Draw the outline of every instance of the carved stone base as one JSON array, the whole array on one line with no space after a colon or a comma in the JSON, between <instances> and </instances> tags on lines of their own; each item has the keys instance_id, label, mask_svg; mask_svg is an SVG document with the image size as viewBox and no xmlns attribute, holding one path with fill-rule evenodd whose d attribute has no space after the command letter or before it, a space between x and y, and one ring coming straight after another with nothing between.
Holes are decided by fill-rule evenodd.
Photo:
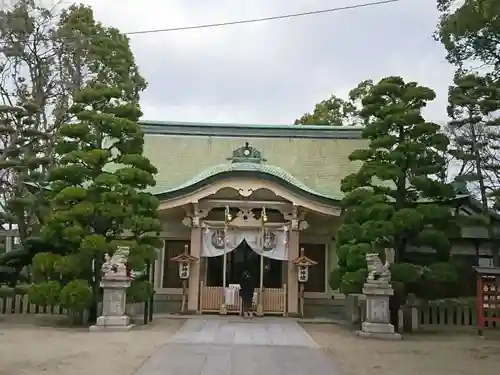
<instances>
[{"instance_id":1,"label":"carved stone base","mask_svg":"<svg viewBox=\"0 0 500 375\"><path fill-rule=\"evenodd\" d=\"M388 340L401 340L401 335L395 332L393 325L389 323L375 322L368 322L366 321L362 323L362 330L356 332L356 335L363 338L383 339Z\"/></svg>"},{"instance_id":2,"label":"carved stone base","mask_svg":"<svg viewBox=\"0 0 500 375\"><path fill-rule=\"evenodd\" d=\"M371 333L376 333L391 334L395 332L394 327L392 324L386 323L380 323L366 322L366 321L362 323L362 332Z\"/></svg>"},{"instance_id":3,"label":"carved stone base","mask_svg":"<svg viewBox=\"0 0 500 375\"><path fill-rule=\"evenodd\" d=\"M129 331L136 325L132 324L130 324L126 326L105 326L93 325L89 327L89 332L124 332Z\"/></svg>"},{"instance_id":4,"label":"carved stone base","mask_svg":"<svg viewBox=\"0 0 500 375\"><path fill-rule=\"evenodd\" d=\"M402 338L401 334L395 333L382 333L372 332L356 331L356 335L359 337L364 338L378 339L387 340L401 340Z\"/></svg>"},{"instance_id":5,"label":"carved stone base","mask_svg":"<svg viewBox=\"0 0 500 375\"><path fill-rule=\"evenodd\" d=\"M134 324L131 324L131 317L123 315L125 316L99 316L95 325L89 327L89 332L108 331L128 331L134 327Z\"/></svg>"}]
</instances>

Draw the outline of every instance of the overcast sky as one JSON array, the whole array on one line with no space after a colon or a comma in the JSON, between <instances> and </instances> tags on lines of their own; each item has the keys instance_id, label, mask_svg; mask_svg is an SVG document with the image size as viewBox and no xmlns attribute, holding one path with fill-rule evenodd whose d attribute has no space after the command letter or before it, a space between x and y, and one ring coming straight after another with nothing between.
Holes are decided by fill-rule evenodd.
<instances>
[{"instance_id":1,"label":"overcast sky","mask_svg":"<svg viewBox=\"0 0 500 375\"><path fill-rule=\"evenodd\" d=\"M333 93L342 97L362 80L370 78L376 80L388 75L399 75L408 80L415 80L436 90L439 98L427 109L428 116L435 121L445 121L446 92L453 70L446 62L443 47L432 39L438 15L435 8L436 0L403 0L398 3L283 20L207 29L137 35L131 36L132 47L142 73L149 82L149 87L142 97L144 119L156 120L281 124L290 123ZM364 3L364 0L88 0L83 2L93 6L98 19L125 32L148 29L177 27L269 16Z\"/></svg>"}]
</instances>

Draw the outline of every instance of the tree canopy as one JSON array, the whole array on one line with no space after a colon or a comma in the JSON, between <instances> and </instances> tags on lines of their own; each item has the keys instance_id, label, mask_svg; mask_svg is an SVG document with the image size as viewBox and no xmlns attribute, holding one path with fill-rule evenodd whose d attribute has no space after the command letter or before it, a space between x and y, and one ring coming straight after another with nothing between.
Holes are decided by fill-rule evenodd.
<instances>
[{"instance_id":1,"label":"tree canopy","mask_svg":"<svg viewBox=\"0 0 500 375\"><path fill-rule=\"evenodd\" d=\"M500 70L500 17L500 3L496 0L437 0L438 10L442 13L436 34L437 39L444 45L448 53L447 60L461 69L467 69L472 66L486 68L498 78Z\"/></svg>"},{"instance_id":2,"label":"tree canopy","mask_svg":"<svg viewBox=\"0 0 500 375\"><path fill-rule=\"evenodd\" d=\"M50 162L43 153L46 142L47 134L38 129L36 118L39 109L33 103L27 102L19 106L12 106L6 105L0 106L0 143L3 147L0 151L0 167L1 171L0 184L0 192L3 198L2 207L0 211L0 218L2 223L16 223L21 238L26 239L37 229L42 217L47 212L43 212L45 194L32 195L26 188L25 183L40 183L43 178L42 168Z\"/></svg>"},{"instance_id":3,"label":"tree canopy","mask_svg":"<svg viewBox=\"0 0 500 375\"><path fill-rule=\"evenodd\" d=\"M499 145L498 120L496 113L500 105L498 94L498 84L500 77L500 2L493 0L438 0L437 3L441 16L435 36L446 48L448 61L457 67L454 83L449 92L449 102L448 113L452 121L447 128L453 146L451 154L461 167L457 178L461 180L481 202L481 216L483 224L487 225L495 264L499 265L497 242L490 224L490 209L500 207L497 191L500 187L498 168L499 162L498 153Z\"/></svg>"},{"instance_id":4,"label":"tree canopy","mask_svg":"<svg viewBox=\"0 0 500 375\"><path fill-rule=\"evenodd\" d=\"M404 263L409 261L407 251L410 246L423 246L434 250L438 261L447 262L451 248L447 234L456 229L455 223L446 202L455 196L453 187L437 178L446 166L444 154L447 150L449 141L437 125L424 119L421 112L428 102L435 98L435 92L414 82L405 82L401 77L386 77L370 88L362 99L360 115L367 122L361 136L369 141L368 148L354 151L349 159L361 163L359 171L342 179L342 190L347 194L342 203L345 210L345 219L338 231L336 239L339 268L332 277L332 287L339 287L346 293L360 290L366 275L365 255L371 252L384 254L386 248L394 248L396 262L403 263L398 267L406 267L404 272L393 271L395 280L406 283L415 282L424 272Z\"/></svg>"},{"instance_id":5,"label":"tree canopy","mask_svg":"<svg viewBox=\"0 0 500 375\"><path fill-rule=\"evenodd\" d=\"M90 7L74 6L61 13L59 25L53 32L60 40L68 66L78 85L73 87L67 102L59 102L65 109L65 121L55 128L53 147L54 161L47 174L51 198L49 215L41 230L40 237L56 251L37 253L33 259L33 271L36 282L29 291L32 302L44 305L57 303L73 311L82 311L90 306L94 314L99 294L100 266L105 253L112 254L119 244L130 247L128 266L131 270L144 271L148 263L155 259L158 242L156 233L160 227L157 198L145 191L154 184L157 170L143 154L144 135L137 122L142 114L139 105L139 94L147 85L139 73L127 37L114 28L107 28L95 21Z\"/></svg>"},{"instance_id":6,"label":"tree canopy","mask_svg":"<svg viewBox=\"0 0 500 375\"><path fill-rule=\"evenodd\" d=\"M7 212L9 222L20 229L20 241L25 244L30 235L37 234L44 216L36 212L32 207L41 207L50 200L40 197L40 189L29 190L29 186L46 187L47 170L58 164L54 148L56 133L62 125L76 120L75 115L70 109L74 101L74 96L80 90L94 83L108 84L112 86L117 82L123 81L121 99L137 101L139 93L145 88L146 83L139 73L129 50L128 41L118 30L103 25L95 19L91 8L83 5L73 5L60 11L53 7L46 7L33 0L20 0L7 10L0 10L0 97L3 105L11 109L28 105L30 109L29 121L21 121L7 114L10 110L3 111L2 120L8 122L0 131L0 142L2 170L0 177L0 212ZM16 158L19 165L30 159L30 170L12 166ZM10 209L15 201L16 209ZM35 158L39 166L34 166ZM128 53L120 52L128 49Z\"/></svg>"},{"instance_id":7,"label":"tree canopy","mask_svg":"<svg viewBox=\"0 0 500 375\"><path fill-rule=\"evenodd\" d=\"M60 156L59 165L50 171L49 178L51 190L54 194L51 217L42 229L42 236L55 242L58 246L67 249L63 256L46 253L37 254L33 262L34 270L43 276L33 288L33 294L40 290L44 291L48 289L57 294L57 288L53 282L62 280L61 296L66 295L65 288L76 288L86 294L87 286L97 283L100 263L105 253L112 254L118 244L127 245L131 250L128 264L133 270L144 271L147 263L155 258L158 242L156 234L160 227L157 210L158 202L155 197L143 190L155 184L154 176L156 169L143 154L143 134L136 122L141 113L136 102L124 102L120 100L124 92L118 83L113 86L93 84L77 93L72 108L79 122L64 125L59 129L56 150ZM48 295L34 297L49 304ZM92 271L92 262L95 262L96 271ZM70 309L76 306L65 306Z\"/></svg>"},{"instance_id":8,"label":"tree canopy","mask_svg":"<svg viewBox=\"0 0 500 375\"><path fill-rule=\"evenodd\" d=\"M472 219L487 226L494 263L499 264L498 246L497 246L491 221L490 206L498 205L500 195L499 176L499 161L497 153L499 146L500 134L498 130L500 119L498 112L500 108L500 83L490 75L482 76L475 74L461 75L457 74L454 80L454 85L450 87L448 113L451 119L448 127L453 133L451 154L461 163L461 169L457 178L471 186L474 194L478 196L481 202L482 210L481 220Z\"/></svg>"},{"instance_id":9,"label":"tree canopy","mask_svg":"<svg viewBox=\"0 0 500 375\"><path fill-rule=\"evenodd\" d=\"M313 112L305 114L294 122L295 125L330 125L334 126L353 125L363 125L363 119L359 116L360 106L360 101L362 97L373 84L372 80L365 80L352 90L350 92L347 99L343 99L335 95L331 95L327 100L324 100L315 105Z\"/></svg>"}]
</instances>

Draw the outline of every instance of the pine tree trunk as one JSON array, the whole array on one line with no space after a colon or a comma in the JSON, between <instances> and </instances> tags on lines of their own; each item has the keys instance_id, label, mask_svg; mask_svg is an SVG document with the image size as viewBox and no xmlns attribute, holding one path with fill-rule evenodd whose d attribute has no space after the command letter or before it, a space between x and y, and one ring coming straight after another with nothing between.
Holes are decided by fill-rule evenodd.
<instances>
[{"instance_id":1,"label":"pine tree trunk","mask_svg":"<svg viewBox=\"0 0 500 375\"><path fill-rule=\"evenodd\" d=\"M472 148L475 161L476 172L478 177L478 181L480 189L482 208L482 215L487 219L487 224L488 238L490 242L490 248L492 255L493 261L493 265L497 267L500 265L498 250L496 243L495 235L491 221L490 209L489 209L486 189L482 167L481 162L481 158L477 144L477 136L473 122L471 122Z\"/></svg>"}]
</instances>

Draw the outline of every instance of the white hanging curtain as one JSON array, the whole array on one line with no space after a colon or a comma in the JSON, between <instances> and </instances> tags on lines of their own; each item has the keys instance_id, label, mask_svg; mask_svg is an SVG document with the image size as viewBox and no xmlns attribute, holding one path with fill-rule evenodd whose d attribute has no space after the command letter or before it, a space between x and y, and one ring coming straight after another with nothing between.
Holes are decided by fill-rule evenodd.
<instances>
[{"instance_id":1,"label":"white hanging curtain","mask_svg":"<svg viewBox=\"0 0 500 375\"><path fill-rule=\"evenodd\" d=\"M225 250L227 254L232 251L238 247L238 246L244 239L241 232L235 232L234 230L230 229L227 230L227 240L225 237L224 229L208 228L203 229L202 242L202 248L201 257L215 257L223 255Z\"/></svg>"},{"instance_id":2,"label":"white hanging curtain","mask_svg":"<svg viewBox=\"0 0 500 375\"><path fill-rule=\"evenodd\" d=\"M282 230L278 230L274 231L267 231L264 235L264 243L262 255L267 258L279 260L288 260L288 231Z\"/></svg>"},{"instance_id":3,"label":"white hanging curtain","mask_svg":"<svg viewBox=\"0 0 500 375\"><path fill-rule=\"evenodd\" d=\"M288 260L288 232L284 230L266 230L263 238L262 229L243 229L229 228L227 231L227 239L224 235L224 229L209 228L205 228L203 232L201 257L213 257L222 256L224 252L228 253L234 250L245 240L255 253L261 254L265 257L280 260Z\"/></svg>"}]
</instances>

